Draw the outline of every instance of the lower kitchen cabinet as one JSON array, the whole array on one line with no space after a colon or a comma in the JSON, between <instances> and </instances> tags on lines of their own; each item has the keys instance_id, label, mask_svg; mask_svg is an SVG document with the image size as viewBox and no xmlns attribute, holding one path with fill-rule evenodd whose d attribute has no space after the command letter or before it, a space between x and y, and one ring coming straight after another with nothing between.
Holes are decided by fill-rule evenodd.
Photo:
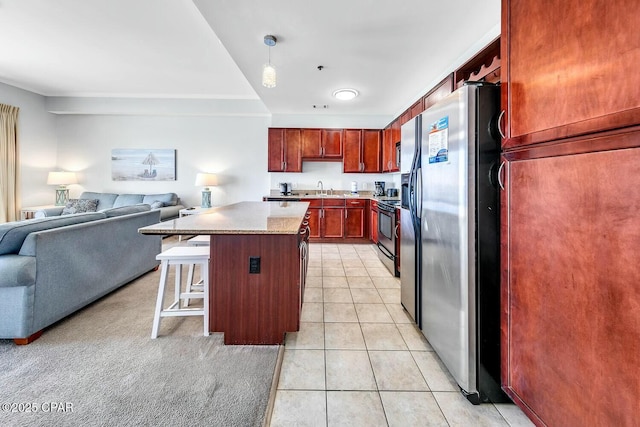
<instances>
[{"instance_id":1,"label":"lower kitchen cabinet","mask_svg":"<svg viewBox=\"0 0 640 427\"><path fill-rule=\"evenodd\" d=\"M559 426L637 426L640 403L640 271L640 228L638 218L640 210L640 148L629 148L640 145L640 126L634 131L626 130L580 138L560 144L503 153L506 160L502 212L502 380L505 391L538 425Z\"/></svg>"},{"instance_id":2,"label":"lower kitchen cabinet","mask_svg":"<svg viewBox=\"0 0 640 427\"><path fill-rule=\"evenodd\" d=\"M400 214L400 209L396 209L396 217L395 240L395 244L396 264L396 268L399 273L400 271L400 254L401 236L400 229L401 231Z\"/></svg>"},{"instance_id":3,"label":"lower kitchen cabinet","mask_svg":"<svg viewBox=\"0 0 640 427\"><path fill-rule=\"evenodd\" d=\"M334 199L332 198L322 199L322 206L321 237L331 239L340 238L344 238L345 220L344 221L345 214L344 208L345 206L345 199L339 198Z\"/></svg>"},{"instance_id":4,"label":"lower kitchen cabinet","mask_svg":"<svg viewBox=\"0 0 640 427\"><path fill-rule=\"evenodd\" d=\"M320 223L321 219L320 217L322 208L315 206L314 207L312 203L309 209L309 218L308 220L310 232L309 235L310 238L319 238L321 235L321 230Z\"/></svg>"},{"instance_id":5,"label":"lower kitchen cabinet","mask_svg":"<svg viewBox=\"0 0 640 427\"><path fill-rule=\"evenodd\" d=\"M376 200L372 200L370 204L370 222L369 226L370 234L370 239L373 243L378 244L378 203Z\"/></svg>"},{"instance_id":6,"label":"lower kitchen cabinet","mask_svg":"<svg viewBox=\"0 0 640 427\"><path fill-rule=\"evenodd\" d=\"M348 239L355 242L363 242L369 239L369 226L368 221L369 199L334 197L306 198L294 199L310 203L306 220L309 228L309 237L314 242L338 242ZM264 201L286 201L292 198L272 197L263 197Z\"/></svg>"},{"instance_id":7,"label":"lower kitchen cabinet","mask_svg":"<svg viewBox=\"0 0 640 427\"><path fill-rule=\"evenodd\" d=\"M345 238L365 238L365 217L366 219L365 210L367 201L363 199L354 200L346 199L345 218Z\"/></svg>"}]
</instances>

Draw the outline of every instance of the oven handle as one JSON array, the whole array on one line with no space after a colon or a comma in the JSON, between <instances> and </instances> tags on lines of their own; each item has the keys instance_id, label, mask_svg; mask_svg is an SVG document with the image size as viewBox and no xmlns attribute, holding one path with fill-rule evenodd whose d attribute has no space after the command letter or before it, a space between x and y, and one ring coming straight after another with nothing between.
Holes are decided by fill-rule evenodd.
<instances>
[{"instance_id":1,"label":"oven handle","mask_svg":"<svg viewBox=\"0 0 640 427\"><path fill-rule=\"evenodd\" d=\"M396 208L394 207L396 206L389 206L382 202L380 202L379 201L378 206L379 211L383 211L389 213L394 213Z\"/></svg>"},{"instance_id":2,"label":"oven handle","mask_svg":"<svg viewBox=\"0 0 640 427\"><path fill-rule=\"evenodd\" d=\"M379 242L378 241L377 245L381 252L388 258L395 261L395 255L389 252L389 250L385 247Z\"/></svg>"}]
</instances>

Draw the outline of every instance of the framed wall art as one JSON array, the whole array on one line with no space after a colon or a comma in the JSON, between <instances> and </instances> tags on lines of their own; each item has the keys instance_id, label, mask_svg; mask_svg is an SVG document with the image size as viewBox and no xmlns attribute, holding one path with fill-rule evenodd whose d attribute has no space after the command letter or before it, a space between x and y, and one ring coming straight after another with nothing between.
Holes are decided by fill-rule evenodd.
<instances>
[{"instance_id":1,"label":"framed wall art","mask_svg":"<svg viewBox=\"0 0 640 427\"><path fill-rule=\"evenodd\" d=\"M112 149L111 159L112 169L112 180L117 181L176 181L176 149Z\"/></svg>"}]
</instances>

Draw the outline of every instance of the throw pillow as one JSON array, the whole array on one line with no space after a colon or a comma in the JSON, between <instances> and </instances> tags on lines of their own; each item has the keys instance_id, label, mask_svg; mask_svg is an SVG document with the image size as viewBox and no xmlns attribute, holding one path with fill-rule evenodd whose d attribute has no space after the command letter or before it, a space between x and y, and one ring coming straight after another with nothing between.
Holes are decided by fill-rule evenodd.
<instances>
[{"instance_id":1,"label":"throw pillow","mask_svg":"<svg viewBox=\"0 0 640 427\"><path fill-rule=\"evenodd\" d=\"M150 204L152 210L153 209L158 209L164 206L164 203L156 200Z\"/></svg>"},{"instance_id":2,"label":"throw pillow","mask_svg":"<svg viewBox=\"0 0 640 427\"><path fill-rule=\"evenodd\" d=\"M98 203L98 199L70 199L63 209L61 215L65 215L72 214L88 212L96 212Z\"/></svg>"}]
</instances>

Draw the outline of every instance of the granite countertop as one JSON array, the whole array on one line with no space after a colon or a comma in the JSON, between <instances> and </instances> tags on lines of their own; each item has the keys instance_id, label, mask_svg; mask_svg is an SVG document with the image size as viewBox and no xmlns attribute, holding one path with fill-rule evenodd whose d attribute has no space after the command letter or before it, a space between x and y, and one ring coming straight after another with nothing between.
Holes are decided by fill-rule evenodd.
<instances>
[{"instance_id":1,"label":"granite countertop","mask_svg":"<svg viewBox=\"0 0 640 427\"><path fill-rule=\"evenodd\" d=\"M309 202L251 202L247 201L211 209L205 213L191 215L138 229L141 234L161 234L165 235L204 234L214 235L223 234L298 234L306 212L309 206Z\"/></svg>"},{"instance_id":2,"label":"granite countertop","mask_svg":"<svg viewBox=\"0 0 640 427\"><path fill-rule=\"evenodd\" d=\"M400 200L400 197L375 196L370 193L359 194L343 193L336 193L335 190L333 195L324 195L302 192L286 196L278 194L271 194L263 197L275 199L290 200L318 199L316 198L338 199L342 198L347 199L365 199L382 201L389 200Z\"/></svg>"}]
</instances>

